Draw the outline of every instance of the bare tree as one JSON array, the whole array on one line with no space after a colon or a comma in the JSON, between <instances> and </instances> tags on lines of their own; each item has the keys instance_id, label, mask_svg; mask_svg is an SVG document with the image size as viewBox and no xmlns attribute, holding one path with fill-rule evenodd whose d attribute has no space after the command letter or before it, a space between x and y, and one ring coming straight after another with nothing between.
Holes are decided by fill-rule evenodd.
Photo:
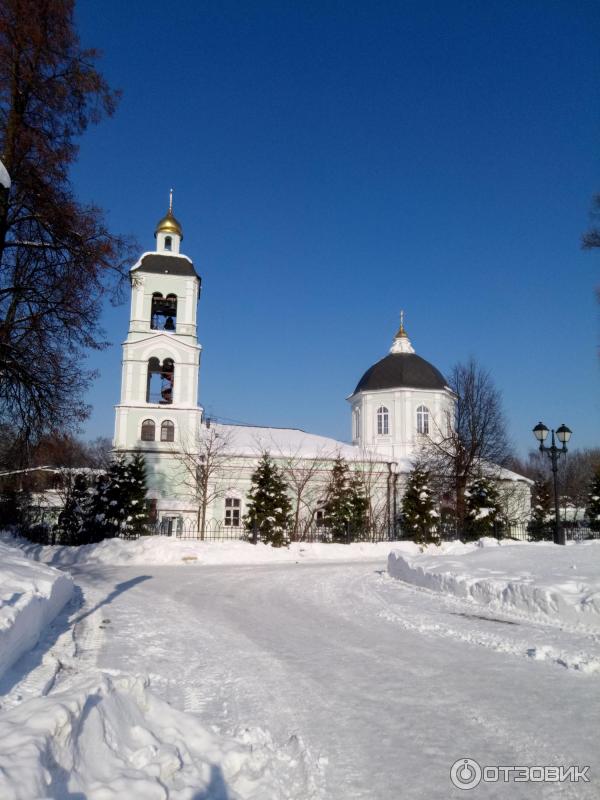
<instances>
[{"instance_id":1,"label":"bare tree","mask_svg":"<svg viewBox=\"0 0 600 800\"><path fill-rule=\"evenodd\" d=\"M367 527L371 533L382 530L390 523L391 507L395 503L391 492L396 492L395 478L392 484L392 475L389 471L387 464L383 463L381 457L372 451L362 448L360 460L355 466L355 470L360 474L368 504L368 514Z\"/></svg>"},{"instance_id":2,"label":"bare tree","mask_svg":"<svg viewBox=\"0 0 600 800\"><path fill-rule=\"evenodd\" d=\"M18 450L21 465L27 460L27 445L49 431L76 427L89 411L81 399L94 375L82 365L86 349L105 347L100 326L101 302L104 293L124 280L133 251L131 242L108 231L99 208L78 203L70 185L69 170L78 155L76 140L89 125L114 112L118 97L94 66L99 53L81 48L74 24L74 1L68 0L3 0L0 4L0 155L13 183L9 189L0 191L0 420L13 426L22 444Z\"/></svg>"},{"instance_id":3,"label":"bare tree","mask_svg":"<svg viewBox=\"0 0 600 800\"><path fill-rule=\"evenodd\" d=\"M86 443L85 447L86 459L86 465L94 469L107 469L112 459L112 440L108 437L100 436Z\"/></svg>"},{"instance_id":4,"label":"bare tree","mask_svg":"<svg viewBox=\"0 0 600 800\"><path fill-rule=\"evenodd\" d=\"M595 194L592 200L592 207L590 215L591 219L591 227L583 234L582 241L582 245L584 249L600 248L600 194Z\"/></svg>"},{"instance_id":5,"label":"bare tree","mask_svg":"<svg viewBox=\"0 0 600 800\"><path fill-rule=\"evenodd\" d=\"M201 428L198 439L185 441L178 446L177 457L185 471L185 483L198 501L197 526L202 539L205 533L207 509L216 500L224 496L228 487L227 483L224 479L232 458L230 433L215 426Z\"/></svg>"},{"instance_id":6,"label":"bare tree","mask_svg":"<svg viewBox=\"0 0 600 800\"><path fill-rule=\"evenodd\" d=\"M571 451L564 459L564 464L559 467L559 492L561 496L561 504L566 518L566 511L569 506L572 511L572 519L576 520L584 517L589 491L589 486L596 470L600 465L600 448Z\"/></svg>"},{"instance_id":7,"label":"bare tree","mask_svg":"<svg viewBox=\"0 0 600 800\"><path fill-rule=\"evenodd\" d=\"M595 471L600 465L600 448L588 448L579 450L569 450L568 454L560 460L558 471L559 504L565 517L568 508L572 519L576 520L583 517L586 505L589 485ZM533 450L528 455L527 459L515 459L511 461L511 468L534 480L545 480L551 482L552 475L550 459L538 450Z\"/></svg>"},{"instance_id":8,"label":"bare tree","mask_svg":"<svg viewBox=\"0 0 600 800\"><path fill-rule=\"evenodd\" d=\"M470 359L466 364L457 363L450 374L449 385L456 397L454 415L450 414L423 439L423 457L429 469L442 483L442 490L450 496L458 524L464 523L466 513L465 491L472 480L483 473L490 477L508 462L510 451L500 393L494 384L489 372L481 367L474 359Z\"/></svg>"},{"instance_id":9,"label":"bare tree","mask_svg":"<svg viewBox=\"0 0 600 800\"><path fill-rule=\"evenodd\" d=\"M326 489L325 483L329 474L328 462L335 457L333 453L322 448L316 454L309 457L302 454L301 446L292 451L284 453L279 449L274 455L282 471L291 494L293 503L292 532L293 539L298 541L304 538L311 525L320 504L325 501L324 493ZM325 482L322 476L326 473Z\"/></svg>"}]
</instances>

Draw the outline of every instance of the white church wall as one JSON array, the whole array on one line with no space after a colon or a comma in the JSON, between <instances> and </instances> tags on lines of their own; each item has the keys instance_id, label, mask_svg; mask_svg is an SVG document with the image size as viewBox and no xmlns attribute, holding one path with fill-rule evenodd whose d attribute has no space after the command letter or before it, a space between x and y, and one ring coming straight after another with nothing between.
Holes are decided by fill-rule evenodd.
<instances>
[{"instance_id":1,"label":"white church wall","mask_svg":"<svg viewBox=\"0 0 600 800\"><path fill-rule=\"evenodd\" d=\"M531 515L531 487L529 483L523 480L507 480L497 479L496 484L505 515L507 519L518 524L522 524L528 521Z\"/></svg>"},{"instance_id":2,"label":"white church wall","mask_svg":"<svg viewBox=\"0 0 600 800\"><path fill-rule=\"evenodd\" d=\"M352 404L353 414L358 410L361 418L361 437L352 437L355 444L374 448L390 459L409 458L415 456L420 444L420 436L417 431L417 409L423 405L429 410L429 435L434 439L444 434L448 424L453 415L453 396L448 392L403 388L401 389L364 392L357 395ZM377 433L377 414L380 407L388 408L389 431L387 435Z\"/></svg>"},{"instance_id":3,"label":"white church wall","mask_svg":"<svg viewBox=\"0 0 600 800\"><path fill-rule=\"evenodd\" d=\"M219 473L212 482L209 492L213 499L207 508L206 518L208 524L224 525L225 516L225 501L227 497L234 497L240 500L240 516L242 520L248 509L248 494L252 485L252 477L261 456L242 456L232 453L230 458L221 466ZM333 459L321 459L316 464L314 459L295 459L295 469L300 470L309 466L313 474L302 491L299 518L301 529L315 523L317 510L325 503L333 465ZM362 474L371 500L374 521L379 529L387 524L388 477L390 471L386 462L356 461L348 464L350 472L356 471ZM288 494L295 512L297 499L292 483L286 472L290 467L285 457L271 456L274 462L283 474L288 486Z\"/></svg>"}]
</instances>

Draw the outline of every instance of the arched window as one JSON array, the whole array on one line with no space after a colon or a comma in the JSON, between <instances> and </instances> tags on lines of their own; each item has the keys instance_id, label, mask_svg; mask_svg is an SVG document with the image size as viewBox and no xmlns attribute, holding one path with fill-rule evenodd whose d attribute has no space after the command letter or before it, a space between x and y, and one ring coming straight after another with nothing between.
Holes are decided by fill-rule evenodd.
<instances>
[{"instance_id":1,"label":"arched window","mask_svg":"<svg viewBox=\"0 0 600 800\"><path fill-rule=\"evenodd\" d=\"M142 422L141 431L141 441L155 441L155 425L154 421L150 419L147 419Z\"/></svg>"},{"instance_id":2,"label":"arched window","mask_svg":"<svg viewBox=\"0 0 600 800\"><path fill-rule=\"evenodd\" d=\"M166 236L164 242L164 248L167 252L172 250L172 237L170 236Z\"/></svg>"},{"instance_id":3,"label":"arched window","mask_svg":"<svg viewBox=\"0 0 600 800\"><path fill-rule=\"evenodd\" d=\"M153 357L148 360L147 393L146 402L164 404L171 404L173 400L174 372L174 363L172 359L168 358L163 361L162 366L158 358Z\"/></svg>"},{"instance_id":4,"label":"arched window","mask_svg":"<svg viewBox=\"0 0 600 800\"><path fill-rule=\"evenodd\" d=\"M417 432L420 434L429 435L429 410L426 406L422 405L417 408Z\"/></svg>"},{"instance_id":5,"label":"arched window","mask_svg":"<svg viewBox=\"0 0 600 800\"><path fill-rule=\"evenodd\" d=\"M151 317L151 329L155 330L176 331L177 306L177 296L171 293L165 297L159 292L154 292L152 296Z\"/></svg>"},{"instance_id":6,"label":"arched window","mask_svg":"<svg viewBox=\"0 0 600 800\"><path fill-rule=\"evenodd\" d=\"M360 420L361 422L360 413L360 408L354 408L354 424L353 439L360 439Z\"/></svg>"},{"instance_id":7,"label":"arched window","mask_svg":"<svg viewBox=\"0 0 600 800\"><path fill-rule=\"evenodd\" d=\"M173 422L169 420L164 420L161 425L161 433L160 440L163 442L174 442L174 435L175 427Z\"/></svg>"},{"instance_id":8,"label":"arched window","mask_svg":"<svg viewBox=\"0 0 600 800\"><path fill-rule=\"evenodd\" d=\"M389 435L389 413L387 407L382 406L377 409L377 435Z\"/></svg>"}]
</instances>

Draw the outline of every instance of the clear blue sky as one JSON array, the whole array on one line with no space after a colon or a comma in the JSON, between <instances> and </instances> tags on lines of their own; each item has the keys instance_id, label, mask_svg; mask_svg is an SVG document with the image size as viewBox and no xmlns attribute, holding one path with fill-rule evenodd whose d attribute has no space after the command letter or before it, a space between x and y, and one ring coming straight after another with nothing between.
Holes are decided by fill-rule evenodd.
<instances>
[{"instance_id":1,"label":"clear blue sky","mask_svg":"<svg viewBox=\"0 0 600 800\"><path fill-rule=\"evenodd\" d=\"M581 0L502 2L193 2L79 0L76 14L83 44L103 49L102 68L110 83L124 90L117 116L86 133L73 177L80 198L100 203L115 231L135 233L144 249L154 249L153 228L166 209L169 186L175 187L175 211L184 228L183 251L192 257L204 281L198 320L201 344L200 402L211 415L258 424L297 427L347 440L350 434L349 396L362 372L387 352L402 309L416 351L443 371L472 355L488 368L502 391L513 443L523 453L534 443L530 430L540 418L552 427L564 421L574 430L573 447L600 445L599 312L593 289L600 281L600 252L582 252L579 238L587 225L591 196L600 189L600 4ZM113 406L119 396L121 345L127 331L129 306L105 309L104 322L113 347L89 360L101 373L89 398L95 409L84 434L113 436Z\"/></svg>"}]
</instances>

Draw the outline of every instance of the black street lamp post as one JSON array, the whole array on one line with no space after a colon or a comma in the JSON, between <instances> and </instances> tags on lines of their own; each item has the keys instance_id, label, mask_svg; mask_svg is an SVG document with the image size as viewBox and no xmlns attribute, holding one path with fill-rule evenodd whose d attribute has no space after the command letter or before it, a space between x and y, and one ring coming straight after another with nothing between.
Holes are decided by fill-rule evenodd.
<instances>
[{"instance_id":1,"label":"black street lamp post","mask_svg":"<svg viewBox=\"0 0 600 800\"><path fill-rule=\"evenodd\" d=\"M558 470L558 462L561 455L565 455L568 451L566 445L570 438L572 433L570 429L563 424L556 430L551 430L551 444L548 448L544 443L550 431L541 421L533 428L533 434L539 442L539 450L546 453L549 457L552 465L554 492L555 519L554 524L554 544L566 545L566 534L560 523L557 474ZM562 447L557 447L555 443L555 433Z\"/></svg>"}]
</instances>

